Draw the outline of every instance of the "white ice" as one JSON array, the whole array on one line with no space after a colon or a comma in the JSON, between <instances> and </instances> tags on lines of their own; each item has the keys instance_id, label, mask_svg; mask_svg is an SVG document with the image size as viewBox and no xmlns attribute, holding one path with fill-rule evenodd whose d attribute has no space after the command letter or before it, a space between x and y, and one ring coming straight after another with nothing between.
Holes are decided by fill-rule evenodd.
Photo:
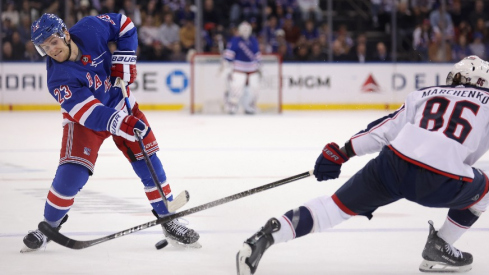
<instances>
[{"instance_id":1,"label":"white ice","mask_svg":"<svg viewBox=\"0 0 489 275\"><path fill-rule=\"evenodd\" d=\"M321 183L310 177L187 216L190 226L200 232L203 248L199 250L181 250L169 246L162 250L156 250L154 244L163 238L158 226L81 250L72 250L51 242L44 251L26 254L19 253L24 235L42 220L45 199L57 166L61 141L61 115L56 112L0 112L0 274L160 274L171 275L204 274L223 275L236 274L235 256L243 241L254 233L271 217L280 215L317 196L330 195L374 155L354 158L344 165L341 177L336 180ZM190 192L191 200L183 210L310 170L323 146L330 141L342 143L353 134L366 127L369 122L388 113L383 111L325 112L314 113L290 112L280 115L244 116L194 116L183 114L146 111L161 148L160 156L175 194L185 189ZM447 210L424 208L403 199L378 210L371 221L361 217L355 217L326 233L314 234L283 244L272 246L263 257L256 274L421 274L418 270L422 252L428 233L428 220L432 219L438 229L443 224ZM76 198L68 220L61 232L72 238L82 240L98 238L153 220L152 214L141 184L124 157L109 138L101 148L94 175ZM486 213L454 246L474 254L473 275L489 274L489 218ZM482 168L489 168L488 156L486 154L477 164Z\"/></svg>"}]
</instances>

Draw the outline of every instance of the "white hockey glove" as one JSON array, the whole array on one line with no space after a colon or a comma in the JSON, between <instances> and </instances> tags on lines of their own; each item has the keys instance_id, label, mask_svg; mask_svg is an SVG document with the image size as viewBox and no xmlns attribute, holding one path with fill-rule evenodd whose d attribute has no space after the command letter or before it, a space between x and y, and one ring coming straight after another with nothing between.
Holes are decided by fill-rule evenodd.
<instances>
[{"instance_id":1,"label":"white hockey glove","mask_svg":"<svg viewBox=\"0 0 489 275\"><path fill-rule=\"evenodd\" d=\"M109 122L109 130L111 134L122 137L134 143L137 140L135 134L136 130L141 138L144 139L149 133L151 129L141 120L131 115L128 115L125 111L121 110L113 115Z\"/></svg>"}]
</instances>

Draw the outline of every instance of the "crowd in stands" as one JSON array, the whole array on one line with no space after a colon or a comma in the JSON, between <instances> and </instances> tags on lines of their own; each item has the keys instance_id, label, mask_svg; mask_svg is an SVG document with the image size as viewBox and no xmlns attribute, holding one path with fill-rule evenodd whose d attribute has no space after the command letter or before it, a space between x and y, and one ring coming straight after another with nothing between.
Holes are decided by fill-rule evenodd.
<instances>
[{"instance_id":1,"label":"crowd in stands","mask_svg":"<svg viewBox=\"0 0 489 275\"><path fill-rule=\"evenodd\" d=\"M196 11L195 0L3 0L1 17L2 61L42 61L30 39L30 24L44 13L53 13L64 19L68 29L85 16L114 12L129 16L138 29L139 44L138 61L186 61L190 52L195 52L195 36L201 37L204 52L220 53L226 48L226 41L236 33L236 27L245 20L252 24L254 34L259 38L261 52L279 54L284 61L317 62L328 62L331 53L333 62L390 62L395 51L395 61L437 62L453 62L472 54L488 60L489 32L489 0L381 0L333 1L332 28L328 27L327 8L328 0L203 0L203 30L197 31L195 24Z\"/></svg>"}]
</instances>

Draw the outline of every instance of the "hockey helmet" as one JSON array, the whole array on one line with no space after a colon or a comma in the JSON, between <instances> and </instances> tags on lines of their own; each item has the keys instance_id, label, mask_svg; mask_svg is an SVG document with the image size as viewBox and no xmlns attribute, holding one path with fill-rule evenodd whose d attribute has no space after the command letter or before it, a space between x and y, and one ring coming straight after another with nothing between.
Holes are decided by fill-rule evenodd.
<instances>
[{"instance_id":1,"label":"hockey helmet","mask_svg":"<svg viewBox=\"0 0 489 275\"><path fill-rule=\"evenodd\" d=\"M31 40L35 46L40 55L44 57L46 53L42 47L40 46L45 40L53 35L63 39L65 38L64 30L68 30L66 26L62 19L53 14L44 13L38 20L32 23L31 30Z\"/></svg>"},{"instance_id":2,"label":"hockey helmet","mask_svg":"<svg viewBox=\"0 0 489 275\"><path fill-rule=\"evenodd\" d=\"M467 84L487 88L489 88L489 63L474 55L466 57L454 65L454 66L448 75L446 81L446 85Z\"/></svg>"},{"instance_id":3,"label":"hockey helmet","mask_svg":"<svg viewBox=\"0 0 489 275\"><path fill-rule=\"evenodd\" d=\"M238 27L238 34L245 39L248 39L250 36L252 32L252 27L248 22L244 21Z\"/></svg>"}]
</instances>

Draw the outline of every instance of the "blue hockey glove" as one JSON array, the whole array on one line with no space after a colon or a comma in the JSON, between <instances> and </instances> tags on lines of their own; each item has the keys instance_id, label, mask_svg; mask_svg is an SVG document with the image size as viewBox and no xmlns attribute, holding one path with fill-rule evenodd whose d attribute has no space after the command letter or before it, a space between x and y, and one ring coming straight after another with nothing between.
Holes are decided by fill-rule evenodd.
<instances>
[{"instance_id":1,"label":"blue hockey glove","mask_svg":"<svg viewBox=\"0 0 489 275\"><path fill-rule=\"evenodd\" d=\"M334 179L338 178L340 174L341 170L340 170L343 163L349 160L349 157L343 153L341 151L339 147L336 143L328 143L324 148L322 152L318 158L317 158L313 173L317 180L320 181Z\"/></svg>"}]
</instances>

